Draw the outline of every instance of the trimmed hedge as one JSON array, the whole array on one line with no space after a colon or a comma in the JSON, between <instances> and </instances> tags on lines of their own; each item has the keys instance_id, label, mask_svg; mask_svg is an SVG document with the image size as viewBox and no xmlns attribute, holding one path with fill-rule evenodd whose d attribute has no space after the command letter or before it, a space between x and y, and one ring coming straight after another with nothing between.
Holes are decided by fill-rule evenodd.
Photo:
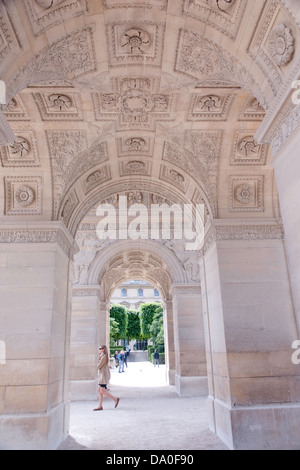
<instances>
[{"instance_id":1,"label":"trimmed hedge","mask_svg":"<svg viewBox=\"0 0 300 470\"><path fill-rule=\"evenodd\" d=\"M159 364L165 364L165 354L163 353L159 353ZM150 362L154 363L154 353L151 353L150 360Z\"/></svg>"},{"instance_id":2,"label":"trimmed hedge","mask_svg":"<svg viewBox=\"0 0 300 470\"><path fill-rule=\"evenodd\" d=\"M124 347L122 346L113 346L115 347L110 347L110 355L113 357L115 353L115 351L118 351L118 353L122 350L124 350Z\"/></svg>"}]
</instances>

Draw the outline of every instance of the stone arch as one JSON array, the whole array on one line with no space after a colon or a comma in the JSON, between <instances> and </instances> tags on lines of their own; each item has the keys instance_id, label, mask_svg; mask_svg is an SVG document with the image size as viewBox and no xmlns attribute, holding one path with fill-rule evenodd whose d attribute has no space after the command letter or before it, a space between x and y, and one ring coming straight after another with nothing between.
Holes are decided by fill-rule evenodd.
<instances>
[{"instance_id":1,"label":"stone arch","mask_svg":"<svg viewBox=\"0 0 300 470\"><path fill-rule=\"evenodd\" d=\"M149 240L138 241L130 240L126 240L126 244L122 241L117 241L113 243L106 249L104 253L99 253L93 262L90 269L88 279L88 284L93 285L101 284L108 264L112 259L121 255L126 252L131 251L137 252L140 250L151 255L158 256L166 268L169 282L166 286L160 286L166 300L169 300L169 290L172 283L186 283L186 275L182 266L177 257L164 245L160 242ZM120 284L121 280L125 279L123 275L117 272L118 279L116 283ZM158 285L154 277L151 277L151 281Z\"/></svg>"}]
</instances>

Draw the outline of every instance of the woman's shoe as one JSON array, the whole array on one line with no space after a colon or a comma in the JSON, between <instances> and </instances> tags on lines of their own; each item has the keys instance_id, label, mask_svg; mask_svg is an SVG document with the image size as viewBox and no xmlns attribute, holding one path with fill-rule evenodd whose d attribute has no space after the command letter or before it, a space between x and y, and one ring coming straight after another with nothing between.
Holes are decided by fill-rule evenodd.
<instances>
[{"instance_id":1,"label":"woman's shoe","mask_svg":"<svg viewBox=\"0 0 300 470\"><path fill-rule=\"evenodd\" d=\"M92 411L98 411L103 410L103 407L99 408L96 408Z\"/></svg>"},{"instance_id":2,"label":"woman's shoe","mask_svg":"<svg viewBox=\"0 0 300 470\"><path fill-rule=\"evenodd\" d=\"M115 403L115 407L116 409L119 403L120 399L121 398L117 398L116 405Z\"/></svg>"}]
</instances>

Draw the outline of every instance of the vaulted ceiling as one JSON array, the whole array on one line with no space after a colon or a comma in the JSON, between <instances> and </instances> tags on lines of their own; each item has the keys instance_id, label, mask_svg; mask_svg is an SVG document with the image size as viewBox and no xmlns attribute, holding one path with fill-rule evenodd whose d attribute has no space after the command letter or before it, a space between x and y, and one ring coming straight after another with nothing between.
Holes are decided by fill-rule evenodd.
<instances>
[{"instance_id":1,"label":"vaulted ceiling","mask_svg":"<svg viewBox=\"0 0 300 470\"><path fill-rule=\"evenodd\" d=\"M0 77L6 83L7 103L0 112L1 166L1 220L63 220L73 234L94 222L96 205L104 201L116 204L119 195L126 195L129 202L156 202L205 203L208 218L274 218L280 215L271 162L272 154L268 145L258 145L255 135L268 109L284 87L300 48L300 31L285 3L278 0L251 1L241 0L30 0L2 0L0 4Z\"/></svg>"}]
</instances>

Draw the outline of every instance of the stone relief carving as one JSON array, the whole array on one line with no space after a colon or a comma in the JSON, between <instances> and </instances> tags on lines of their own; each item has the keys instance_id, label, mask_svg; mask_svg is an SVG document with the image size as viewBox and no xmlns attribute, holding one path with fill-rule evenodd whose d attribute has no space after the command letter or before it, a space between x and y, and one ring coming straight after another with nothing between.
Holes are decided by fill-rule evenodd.
<instances>
[{"instance_id":1,"label":"stone relief carving","mask_svg":"<svg viewBox=\"0 0 300 470\"><path fill-rule=\"evenodd\" d=\"M162 164L160 174L160 179L161 179L174 185L180 189L181 191L186 192L187 188L189 184L189 180L185 178L178 172Z\"/></svg>"},{"instance_id":2,"label":"stone relief carving","mask_svg":"<svg viewBox=\"0 0 300 470\"><path fill-rule=\"evenodd\" d=\"M63 121L72 120L83 120L83 115L81 102L80 95L77 93L66 95L58 93L53 93L33 93L33 96L36 103L40 112L42 120L48 121L51 120L65 120Z\"/></svg>"},{"instance_id":3,"label":"stone relief carving","mask_svg":"<svg viewBox=\"0 0 300 470\"><path fill-rule=\"evenodd\" d=\"M5 111L4 112L5 118L9 121L29 121L29 117L26 111L26 109L19 95L16 97L12 98L6 107Z\"/></svg>"},{"instance_id":4,"label":"stone relief carving","mask_svg":"<svg viewBox=\"0 0 300 470\"><path fill-rule=\"evenodd\" d=\"M267 149L266 145L261 145L257 143L253 135L249 135L246 131L237 131L235 139L235 143L232 154L231 165L265 165L266 161L267 153Z\"/></svg>"},{"instance_id":5,"label":"stone relief carving","mask_svg":"<svg viewBox=\"0 0 300 470\"><path fill-rule=\"evenodd\" d=\"M24 156L28 155L28 154L30 150L30 145L28 141L25 138L21 137L17 137L16 141L10 146L10 148L11 154L17 157L21 158Z\"/></svg>"},{"instance_id":6,"label":"stone relief carving","mask_svg":"<svg viewBox=\"0 0 300 470\"><path fill-rule=\"evenodd\" d=\"M141 204L143 201L143 196L141 192L137 191L130 191L128 195L128 200L130 204Z\"/></svg>"},{"instance_id":7,"label":"stone relief carving","mask_svg":"<svg viewBox=\"0 0 300 470\"><path fill-rule=\"evenodd\" d=\"M246 6L246 2L243 0L238 2L235 0L183 0L183 9L185 13L194 18L209 24L215 28L222 31L225 34L234 39L238 33L245 10Z\"/></svg>"},{"instance_id":8,"label":"stone relief carving","mask_svg":"<svg viewBox=\"0 0 300 470\"><path fill-rule=\"evenodd\" d=\"M4 181L5 191L5 215L39 215L41 212L41 177L5 177Z\"/></svg>"},{"instance_id":9,"label":"stone relief carving","mask_svg":"<svg viewBox=\"0 0 300 470\"><path fill-rule=\"evenodd\" d=\"M7 95L9 100L17 94L22 89L27 88L28 84L33 84L45 80L70 80L89 72L96 71L96 63L92 27L86 27L80 30L75 31L67 35L42 49L40 52L35 55L25 68L21 69L12 77L11 84L7 89Z\"/></svg>"},{"instance_id":10,"label":"stone relief carving","mask_svg":"<svg viewBox=\"0 0 300 470\"><path fill-rule=\"evenodd\" d=\"M269 38L269 49L271 54L275 61L278 66L283 66L289 63L293 57L294 51L294 38L289 28L284 24L279 24L274 27L270 33Z\"/></svg>"},{"instance_id":11,"label":"stone relief carving","mask_svg":"<svg viewBox=\"0 0 300 470\"><path fill-rule=\"evenodd\" d=\"M244 121L261 121L265 116L265 111L263 107L255 97L251 96L249 96L246 102L239 119Z\"/></svg>"},{"instance_id":12,"label":"stone relief carving","mask_svg":"<svg viewBox=\"0 0 300 470\"><path fill-rule=\"evenodd\" d=\"M196 95L192 98L192 102L188 114L188 121L209 120L227 120L228 114L233 98L230 94L226 95L216 95L212 94L208 95L194 94Z\"/></svg>"},{"instance_id":13,"label":"stone relief carving","mask_svg":"<svg viewBox=\"0 0 300 470\"><path fill-rule=\"evenodd\" d=\"M115 86L119 88L118 92L102 95L96 93L92 93L95 110L96 120L110 120L115 119L117 122L117 130L147 128L154 129L156 121L169 120L174 119L171 115L173 98L169 95L165 95L157 93L152 93L155 86L154 80L146 78L133 78L131 79L122 79L119 85ZM137 138L131 141L129 139L126 144L142 148L144 139Z\"/></svg>"},{"instance_id":14,"label":"stone relief carving","mask_svg":"<svg viewBox=\"0 0 300 470\"><path fill-rule=\"evenodd\" d=\"M34 167L39 166L40 163L38 153L35 134L31 131L23 130L22 132L20 128L20 133L16 137L15 141L11 145L4 147L0 147L0 154L3 167Z\"/></svg>"},{"instance_id":15,"label":"stone relief carving","mask_svg":"<svg viewBox=\"0 0 300 470\"><path fill-rule=\"evenodd\" d=\"M132 28L127 30L121 38L121 46L123 50L130 54L143 53L147 51L151 43L150 39L150 35L145 31L141 29L137 28Z\"/></svg>"},{"instance_id":16,"label":"stone relief carving","mask_svg":"<svg viewBox=\"0 0 300 470\"><path fill-rule=\"evenodd\" d=\"M240 184L235 190L235 196L238 201L242 204L245 205L249 204L253 204L255 197L255 192L253 187L252 187L248 184Z\"/></svg>"},{"instance_id":17,"label":"stone relief carving","mask_svg":"<svg viewBox=\"0 0 300 470\"><path fill-rule=\"evenodd\" d=\"M231 179L231 201L230 206L232 211L237 212L259 212L257 211L264 212L264 202L263 189L264 176L246 177L233 176Z\"/></svg>"},{"instance_id":18,"label":"stone relief carving","mask_svg":"<svg viewBox=\"0 0 300 470\"><path fill-rule=\"evenodd\" d=\"M146 21L134 23L130 23L108 24L106 28L106 32L109 55L110 65L113 66L128 62L133 64L144 63L142 62L157 66L161 65L162 55L162 49L165 25L160 23L156 24Z\"/></svg>"},{"instance_id":19,"label":"stone relief carving","mask_svg":"<svg viewBox=\"0 0 300 470\"><path fill-rule=\"evenodd\" d=\"M17 202L20 206L25 207L29 206L34 200L35 198L35 194L32 188L28 186L21 186L16 190L15 194L15 198Z\"/></svg>"},{"instance_id":20,"label":"stone relief carving","mask_svg":"<svg viewBox=\"0 0 300 470\"><path fill-rule=\"evenodd\" d=\"M65 17L69 18L83 13L86 9L86 5L85 0L68 0L70 1L62 0L27 0L24 3L30 22L34 34L37 35L61 22L61 16L63 13Z\"/></svg>"},{"instance_id":21,"label":"stone relief carving","mask_svg":"<svg viewBox=\"0 0 300 470\"><path fill-rule=\"evenodd\" d=\"M258 99L264 108L268 107L260 89L247 69L243 66L224 49L214 42L204 38L200 35L191 31L182 29L180 33L178 53L175 67L177 71L185 73L201 79L220 80L229 84L234 84L238 85L244 89L251 91L254 96Z\"/></svg>"}]
</instances>

